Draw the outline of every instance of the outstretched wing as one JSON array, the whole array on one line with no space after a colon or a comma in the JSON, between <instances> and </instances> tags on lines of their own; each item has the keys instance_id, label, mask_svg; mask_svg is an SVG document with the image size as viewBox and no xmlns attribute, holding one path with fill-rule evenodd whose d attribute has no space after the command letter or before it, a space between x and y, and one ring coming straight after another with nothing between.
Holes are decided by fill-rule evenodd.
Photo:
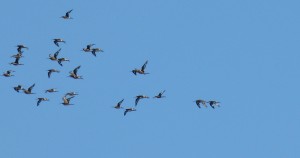
<instances>
[{"instance_id":1,"label":"outstretched wing","mask_svg":"<svg viewBox=\"0 0 300 158\"><path fill-rule=\"evenodd\" d=\"M28 91L31 92L31 91L35 85L34 83L33 85L28 88Z\"/></svg>"},{"instance_id":2,"label":"outstretched wing","mask_svg":"<svg viewBox=\"0 0 300 158\"><path fill-rule=\"evenodd\" d=\"M55 52L54 57L55 58L57 58L58 55L61 50L61 47L59 50Z\"/></svg>"},{"instance_id":3,"label":"outstretched wing","mask_svg":"<svg viewBox=\"0 0 300 158\"><path fill-rule=\"evenodd\" d=\"M61 62L63 61L60 59L58 59L58 64L61 66L63 66Z\"/></svg>"},{"instance_id":4,"label":"outstretched wing","mask_svg":"<svg viewBox=\"0 0 300 158\"><path fill-rule=\"evenodd\" d=\"M21 59L17 57L15 60L15 63L18 64L19 64L19 59Z\"/></svg>"},{"instance_id":5,"label":"outstretched wing","mask_svg":"<svg viewBox=\"0 0 300 158\"><path fill-rule=\"evenodd\" d=\"M37 106L39 106L40 102L41 104L42 99L38 98Z\"/></svg>"},{"instance_id":6,"label":"outstretched wing","mask_svg":"<svg viewBox=\"0 0 300 158\"><path fill-rule=\"evenodd\" d=\"M136 107L140 99L140 97L137 97L135 101L135 105Z\"/></svg>"},{"instance_id":7,"label":"outstretched wing","mask_svg":"<svg viewBox=\"0 0 300 158\"><path fill-rule=\"evenodd\" d=\"M142 67L141 70L141 71L145 71L143 70L145 69L148 62L147 60Z\"/></svg>"},{"instance_id":8,"label":"outstretched wing","mask_svg":"<svg viewBox=\"0 0 300 158\"><path fill-rule=\"evenodd\" d=\"M77 73L78 69L82 66L80 66L76 67L73 71L73 72L77 77Z\"/></svg>"},{"instance_id":9,"label":"outstretched wing","mask_svg":"<svg viewBox=\"0 0 300 158\"><path fill-rule=\"evenodd\" d=\"M128 110L127 108L124 112L124 116L127 114Z\"/></svg>"},{"instance_id":10,"label":"outstretched wing","mask_svg":"<svg viewBox=\"0 0 300 158\"><path fill-rule=\"evenodd\" d=\"M54 39L54 43L58 48L59 46L59 45L57 41L55 40Z\"/></svg>"}]
</instances>

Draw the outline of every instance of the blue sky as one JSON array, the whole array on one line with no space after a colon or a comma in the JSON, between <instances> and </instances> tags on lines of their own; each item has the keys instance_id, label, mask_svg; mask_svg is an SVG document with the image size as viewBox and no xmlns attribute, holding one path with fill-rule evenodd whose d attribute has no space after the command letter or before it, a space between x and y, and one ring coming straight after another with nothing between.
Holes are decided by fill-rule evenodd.
<instances>
[{"instance_id":1,"label":"blue sky","mask_svg":"<svg viewBox=\"0 0 300 158\"><path fill-rule=\"evenodd\" d=\"M28 0L24 1L11 0L2 3L0 10L2 17L1 28L0 67L2 72L11 69L16 71L14 77L9 78L1 77L0 91L2 100L0 114L0 157L12 158L25 157L36 158L71 157L75 158L86 157L140 157L145 158L162 157L217 158L221 157L240 158L266 157L279 158L296 158L300 157L299 116L300 108L298 99L300 74L299 51L300 34L299 1L258 0L198 1L161 0L143 1L134 0L124 1L117 0L107 1L80 1L74 2L53 0L49 1ZM142 94L152 97L162 90L166 90L166 98L141 100L136 110L123 117L123 111L112 108L117 102L124 98L123 106L134 107L134 96ZM61 44L62 51L59 56L68 58L72 61L62 67L46 58L59 49L53 43L52 38L63 38L67 44ZM30 48L24 52L24 57L19 61L26 65L16 67L9 65L14 59L9 57L16 53L16 44L24 44ZM198 109L193 101L197 99L221 101L221 107L216 109L206 108ZM105 51L96 57L79 51L89 43L94 43ZM73 106L65 107L61 104L63 94L69 91L77 91L80 95L72 99ZM16 92L11 88L19 84L28 87L36 82L33 91L37 94L31 95ZM146 69L150 74L134 76L130 71L141 66L147 59L149 62ZM78 74L83 75L84 80L74 80L68 77L68 72L81 64ZM47 79L47 70L51 68L62 70L59 74L53 74L52 79ZM72 8L72 20L64 20L59 17ZM36 106L36 97L48 97L50 101L41 103L40 107ZM54 94L44 94L45 89L56 88L60 91Z\"/></svg>"}]
</instances>

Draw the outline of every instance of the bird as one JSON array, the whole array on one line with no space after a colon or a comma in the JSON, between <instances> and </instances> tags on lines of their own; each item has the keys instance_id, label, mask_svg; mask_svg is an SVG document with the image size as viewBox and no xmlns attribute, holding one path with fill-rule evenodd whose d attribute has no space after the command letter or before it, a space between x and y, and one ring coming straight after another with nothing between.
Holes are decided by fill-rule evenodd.
<instances>
[{"instance_id":1,"label":"bird","mask_svg":"<svg viewBox=\"0 0 300 158\"><path fill-rule=\"evenodd\" d=\"M156 98L162 98L166 96L161 96L164 94L165 90L161 92L156 96L153 97Z\"/></svg>"},{"instance_id":2,"label":"bird","mask_svg":"<svg viewBox=\"0 0 300 158\"><path fill-rule=\"evenodd\" d=\"M136 111L136 109L134 108L127 108L126 110L125 108L124 115L124 116L129 112Z\"/></svg>"},{"instance_id":3,"label":"bird","mask_svg":"<svg viewBox=\"0 0 300 158\"><path fill-rule=\"evenodd\" d=\"M20 57L16 58L15 57L15 61L9 64L16 66L21 65L25 65L20 63L19 62Z\"/></svg>"},{"instance_id":4,"label":"bird","mask_svg":"<svg viewBox=\"0 0 300 158\"><path fill-rule=\"evenodd\" d=\"M205 100L197 99L199 100L195 100L196 104L200 109L202 107L199 105L203 104L203 106L207 107L206 102Z\"/></svg>"},{"instance_id":5,"label":"bird","mask_svg":"<svg viewBox=\"0 0 300 158\"><path fill-rule=\"evenodd\" d=\"M64 58L60 58L57 60L59 65L62 66L63 66L62 63L64 61L71 61L68 59Z\"/></svg>"},{"instance_id":6,"label":"bird","mask_svg":"<svg viewBox=\"0 0 300 158\"><path fill-rule=\"evenodd\" d=\"M73 9L71 10L70 10L67 12L66 13L63 17L62 15L61 18L66 19L72 19L74 18L70 17L70 13L71 13Z\"/></svg>"},{"instance_id":7,"label":"bird","mask_svg":"<svg viewBox=\"0 0 300 158\"><path fill-rule=\"evenodd\" d=\"M145 74L143 75L148 74L150 73L146 73L145 70L146 66L148 62L149 61L146 61L141 68L142 69L135 69L131 71L135 74L133 75L137 75L137 73L141 74Z\"/></svg>"},{"instance_id":8,"label":"bird","mask_svg":"<svg viewBox=\"0 0 300 158\"><path fill-rule=\"evenodd\" d=\"M25 88L22 89L25 94L36 94L31 92L33 88L35 85L34 83L33 85L28 88L29 89L23 89Z\"/></svg>"},{"instance_id":9,"label":"bird","mask_svg":"<svg viewBox=\"0 0 300 158\"><path fill-rule=\"evenodd\" d=\"M69 92L65 94L65 98L67 96L75 96L79 94L76 92Z\"/></svg>"},{"instance_id":10,"label":"bird","mask_svg":"<svg viewBox=\"0 0 300 158\"><path fill-rule=\"evenodd\" d=\"M209 101L206 103L210 103L209 104L214 110L215 106L217 106L219 107L219 103L221 102L213 101Z\"/></svg>"},{"instance_id":11,"label":"bird","mask_svg":"<svg viewBox=\"0 0 300 158\"><path fill-rule=\"evenodd\" d=\"M113 107L116 109L120 109L124 107L121 107L121 105L124 100L123 98L122 100L118 102L116 106Z\"/></svg>"},{"instance_id":12,"label":"bird","mask_svg":"<svg viewBox=\"0 0 300 158\"><path fill-rule=\"evenodd\" d=\"M61 71L54 69L50 69L46 71L48 71L48 78L50 78L53 71L54 72L60 73L59 72Z\"/></svg>"},{"instance_id":13,"label":"bird","mask_svg":"<svg viewBox=\"0 0 300 158\"><path fill-rule=\"evenodd\" d=\"M150 98L148 96L142 95L138 95L137 97L136 95L135 105L136 107L140 99L146 98Z\"/></svg>"},{"instance_id":14,"label":"bird","mask_svg":"<svg viewBox=\"0 0 300 158\"><path fill-rule=\"evenodd\" d=\"M15 47L17 47L17 51L20 53L21 53L23 48L29 49L29 48L21 44L20 44Z\"/></svg>"},{"instance_id":15,"label":"bird","mask_svg":"<svg viewBox=\"0 0 300 158\"><path fill-rule=\"evenodd\" d=\"M42 101L49 101L49 99L47 98L36 98L38 99L37 104L38 107L39 105Z\"/></svg>"},{"instance_id":16,"label":"bird","mask_svg":"<svg viewBox=\"0 0 300 158\"><path fill-rule=\"evenodd\" d=\"M59 47L59 42L67 43L62 39L58 38L55 39L52 40L54 40L54 44L58 47Z\"/></svg>"},{"instance_id":17,"label":"bird","mask_svg":"<svg viewBox=\"0 0 300 158\"><path fill-rule=\"evenodd\" d=\"M68 98L65 96L62 98L63 102L62 104L66 106L69 105L73 105L75 104L70 104L70 100L75 97L73 96Z\"/></svg>"},{"instance_id":18,"label":"bird","mask_svg":"<svg viewBox=\"0 0 300 158\"><path fill-rule=\"evenodd\" d=\"M15 91L20 92L18 91L23 89L22 86L22 85L17 85L19 86L13 87Z\"/></svg>"},{"instance_id":19,"label":"bird","mask_svg":"<svg viewBox=\"0 0 300 158\"><path fill-rule=\"evenodd\" d=\"M96 44L88 44L85 49L84 47L82 51L87 52L91 52L91 47L95 45Z\"/></svg>"},{"instance_id":20,"label":"bird","mask_svg":"<svg viewBox=\"0 0 300 158\"><path fill-rule=\"evenodd\" d=\"M61 47L59 50L55 52L53 56L52 57L50 53L49 55L49 59L53 61L57 61L59 59L57 57L60 51L61 51Z\"/></svg>"},{"instance_id":21,"label":"bird","mask_svg":"<svg viewBox=\"0 0 300 158\"><path fill-rule=\"evenodd\" d=\"M91 50L92 54L96 57L96 52L105 52L100 48L92 48Z\"/></svg>"},{"instance_id":22,"label":"bird","mask_svg":"<svg viewBox=\"0 0 300 158\"><path fill-rule=\"evenodd\" d=\"M75 79L83 79L82 76L77 75L78 68L79 70L81 66L77 66L74 70L69 72L70 73L69 77L71 77Z\"/></svg>"},{"instance_id":23,"label":"bird","mask_svg":"<svg viewBox=\"0 0 300 158\"><path fill-rule=\"evenodd\" d=\"M52 88L50 89L48 89L44 92L47 93L50 92L48 93L58 92L56 89Z\"/></svg>"},{"instance_id":24,"label":"bird","mask_svg":"<svg viewBox=\"0 0 300 158\"><path fill-rule=\"evenodd\" d=\"M2 76L8 77L15 76L12 74L11 73L16 71L11 70L8 70L2 74L4 75Z\"/></svg>"}]
</instances>

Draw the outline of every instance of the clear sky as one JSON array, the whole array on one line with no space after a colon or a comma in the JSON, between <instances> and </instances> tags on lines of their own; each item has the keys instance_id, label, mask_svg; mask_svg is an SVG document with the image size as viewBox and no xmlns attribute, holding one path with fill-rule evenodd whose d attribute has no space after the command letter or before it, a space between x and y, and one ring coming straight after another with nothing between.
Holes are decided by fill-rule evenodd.
<instances>
[{"instance_id":1,"label":"clear sky","mask_svg":"<svg viewBox=\"0 0 300 158\"><path fill-rule=\"evenodd\" d=\"M0 158L42 158L65 157L80 158L84 157L95 158L103 157L162 158L170 157L177 158L218 158L222 157L239 158L269 157L274 158L300 158L300 146L300 105L299 101L300 61L300 18L299 1L293 0L282 1L276 0L214 0L210 1L190 0L148 0L72 1L51 0L47 1L37 0L11 0L0 3L1 25L0 68L1 72L11 69L16 71L13 78L0 77L0 91L2 102L0 106ZM52 38L63 38L67 44L61 44L62 50L58 56L71 59L62 67L46 58L59 49L53 43ZM123 111L111 108L124 98L123 107L134 107L134 97L140 94L149 95L151 99L141 100L136 111L123 116ZM19 60L25 65L16 67L8 64L15 59L9 57L16 53L16 44L24 44L30 48L23 53L25 57ZM196 108L195 99L216 100L221 102L221 108ZM81 51L89 43L94 43L105 51L96 57ZM77 91L79 95L71 100L75 105L66 107L61 104L63 95L69 91ZM21 84L26 88L33 84L37 84L32 91L37 94L29 95L15 92L12 87ZM130 70L141 67L147 59L149 62L146 69L150 74L134 76ZM78 74L83 75L84 80L77 80L67 77L69 71L81 64ZM53 74L51 79L47 79L47 70L51 68L62 70L57 74ZM166 98L156 100L151 97L165 89ZM48 97L50 102L42 102L40 106L36 106L36 97ZM72 8L72 21L59 18ZM60 91L54 94L45 94L44 90L55 87Z\"/></svg>"}]
</instances>

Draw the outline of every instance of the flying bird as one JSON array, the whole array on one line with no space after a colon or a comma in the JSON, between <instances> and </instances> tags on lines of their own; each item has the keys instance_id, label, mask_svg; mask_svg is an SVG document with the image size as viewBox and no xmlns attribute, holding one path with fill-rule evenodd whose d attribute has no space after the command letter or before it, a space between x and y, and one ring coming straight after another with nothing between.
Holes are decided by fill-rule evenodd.
<instances>
[{"instance_id":1,"label":"flying bird","mask_svg":"<svg viewBox=\"0 0 300 158\"><path fill-rule=\"evenodd\" d=\"M202 103L203 106L207 107L206 102L205 100L197 99L199 100L195 100L196 104L200 109L202 107L200 106Z\"/></svg>"},{"instance_id":2,"label":"flying bird","mask_svg":"<svg viewBox=\"0 0 300 158\"><path fill-rule=\"evenodd\" d=\"M69 72L70 73L69 77L71 77L75 79L83 79L82 76L77 75L78 68L79 70L81 66L77 66L73 71Z\"/></svg>"},{"instance_id":3,"label":"flying bird","mask_svg":"<svg viewBox=\"0 0 300 158\"><path fill-rule=\"evenodd\" d=\"M146 66L148 62L149 61L146 61L141 68L142 69L135 69L131 71L135 74L133 75L137 75L137 73L141 74L145 74L143 75L148 74L150 73L146 73L145 70Z\"/></svg>"},{"instance_id":4,"label":"flying bird","mask_svg":"<svg viewBox=\"0 0 300 158\"><path fill-rule=\"evenodd\" d=\"M70 97L75 96L79 94L76 92L69 92L65 94L65 98L67 96L72 96Z\"/></svg>"},{"instance_id":5,"label":"flying bird","mask_svg":"<svg viewBox=\"0 0 300 158\"><path fill-rule=\"evenodd\" d=\"M36 98L38 99L37 104L38 107L39 105L42 101L49 101L49 99L47 98Z\"/></svg>"},{"instance_id":6,"label":"flying bird","mask_svg":"<svg viewBox=\"0 0 300 158\"><path fill-rule=\"evenodd\" d=\"M73 97L75 96L71 97L68 98L64 96L63 99L62 97L63 103L62 104L66 106L69 105L73 105L75 104L70 104L70 100L73 98L75 98Z\"/></svg>"},{"instance_id":7,"label":"flying bird","mask_svg":"<svg viewBox=\"0 0 300 158\"><path fill-rule=\"evenodd\" d=\"M23 89L25 88L22 89L25 94L36 94L31 92L33 88L35 85L34 83L33 85L28 88L29 89Z\"/></svg>"},{"instance_id":8,"label":"flying bird","mask_svg":"<svg viewBox=\"0 0 300 158\"><path fill-rule=\"evenodd\" d=\"M214 110L215 106L217 106L219 107L219 103L221 102L213 101L209 101L206 103L210 103L209 104Z\"/></svg>"},{"instance_id":9,"label":"flying bird","mask_svg":"<svg viewBox=\"0 0 300 158\"><path fill-rule=\"evenodd\" d=\"M28 51L28 47L25 46L21 44L20 44L16 46L17 48L18 53L21 53L23 48L26 48Z\"/></svg>"},{"instance_id":10,"label":"flying bird","mask_svg":"<svg viewBox=\"0 0 300 158\"><path fill-rule=\"evenodd\" d=\"M49 93L58 92L56 89L52 88L51 89L47 89L45 92L45 93Z\"/></svg>"},{"instance_id":11,"label":"flying bird","mask_svg":"<svg viewBox=\"0 0 300 158\"><path fill-rule=\"evenodd\" d=\"M15 76L11 73L16 71L10 70L9 70L5 72L4 71L3 76L8 77Z\"/></svg>"},{"instance_id":12,"label":"flying bird","mask_svg":"<svg viewBox=\"0 0 300 158\"><path fill-rule=\"evenodd\" d=\"M9 64L16 66L21 65L25 65L20 63L19 64L19 59L21 58L15 58L15 61Z\"/></svg>"},{"instance_id":13,"label":"flying bird","mask_svg":"<svg viewBox=\"0 0 300 158\"><path fill-rule=\"evenodd\" d=\"M68 59L64 58L60 58L57 60L59 65L62 66L63 66L62 63L62 62L67 61L71 61Z\"/></svg>"},{"instance_id":14,"label":"flying bird","mask_svg":"<svg viewBox=\"0 0 300 158\"><path fill-rule=\"evenodd\" d=\"M62 39L58 38L57 39L53 39L54 43L58 48L59 46L59 42L67 43Z\"/></svg>"},{"instance_id":15,"label":"flying bird","mask_svg":"<svg viewBox=\"0 0 300 158\"><path fill-rule=\"evenodd\" d=\"M70 13L71 13L73 9L67 12L66 13L63 17L62 15L61 18L66 19L72 19L74 18L70 17Z\"/></svg>"},{"instance_id":16,"label":"flying bird","mask_svg":"<svg viewBox=\"0 0 300 158\"><path fill-rule=\"evenodd\" d=\"M59 72L61 71L54 69L50 69L46 71L48 71L48 78L50 78L53 71L54 72L60 73Z\"/></svg>"},{"instance_id":17,"label":"flying bird","mask_svg":"<svg viewBox=\"0 0 300 158\"><path fill-rule=\"evenodd\" d=\"M127 108L126 110L125 108L124 115L124 116L129 112L136 111L136 109L134 108Z\"/></svg>"},{"instance_id":18,"label":"flying bird","mask_svg":"<svg viewBox=\"0 0 300 158\"><path fill-rule=\"evenodd\" d=\"M124 107L121 107L121 105L124 100L123 98L122 100L118 102L116 106L113 107L116 109L120 109Z\"/></svg>"},{"instance_id":19,"label":"flying bird","mask_svg":"<svg viewBox=\"0 0 300 158\"><path fill-rule=\"evenodd\" d=\"M22 86L22 85L17 85L19 86L13 87L15 91L20 92L18 91L23 89Z\"/></svg>"},{"instance_id":20,"label":"flying bird","mask_svg":"<svg viewBox=\"0 0 300 158\"><path fill-rule=\"evenodd\" d=\"M137 97L136 95L135 105L136 107L140 99L149 98L148 96L142 95L138 95Z\"/></svg>"},{"instance_id":21,"label":"flying bird","mask_svg":"<svg viewBox=\"0 0 300 158\"><path fill-rule=\"evenodd\" d=\"M49 59L53 61L57 61L59 59L57 57L60 51L61 51L61 47L59 50L55 52L53 56L52 57L50 53L49 55Z\"/></svg>"},{"instance_id":22,"label":"flying bird","mask_svg":"<svg viewBox=\"0 0 300 158\"><path fill-rule=\"evenodd\" d=\"M162 95L164 94L165 90L161 92L156 96L153 97L156 98L161 98L166 97Z\"/></svg>"},{"instance_id":23,"label":"flying bird","mask_svg":"<svg viewBox=\"0 0 300 158\"><path fill-rule=\"evenodd\" d=\"M99 52L105 52L100 48L92 48L91 50L92 54L96 57L96 53Z\"/></svg>"},{"instance_id":24,"label":"flying bird","mask_svg":"<svg viewBox=\"0 0 300 158\"><path fill-rule=\"evenodd\" d=\"M88 44L85 49L84 47L82 51L87 52L91 52L91 47L95 45L96 44Z\"/></svg>"}]
</instances>

